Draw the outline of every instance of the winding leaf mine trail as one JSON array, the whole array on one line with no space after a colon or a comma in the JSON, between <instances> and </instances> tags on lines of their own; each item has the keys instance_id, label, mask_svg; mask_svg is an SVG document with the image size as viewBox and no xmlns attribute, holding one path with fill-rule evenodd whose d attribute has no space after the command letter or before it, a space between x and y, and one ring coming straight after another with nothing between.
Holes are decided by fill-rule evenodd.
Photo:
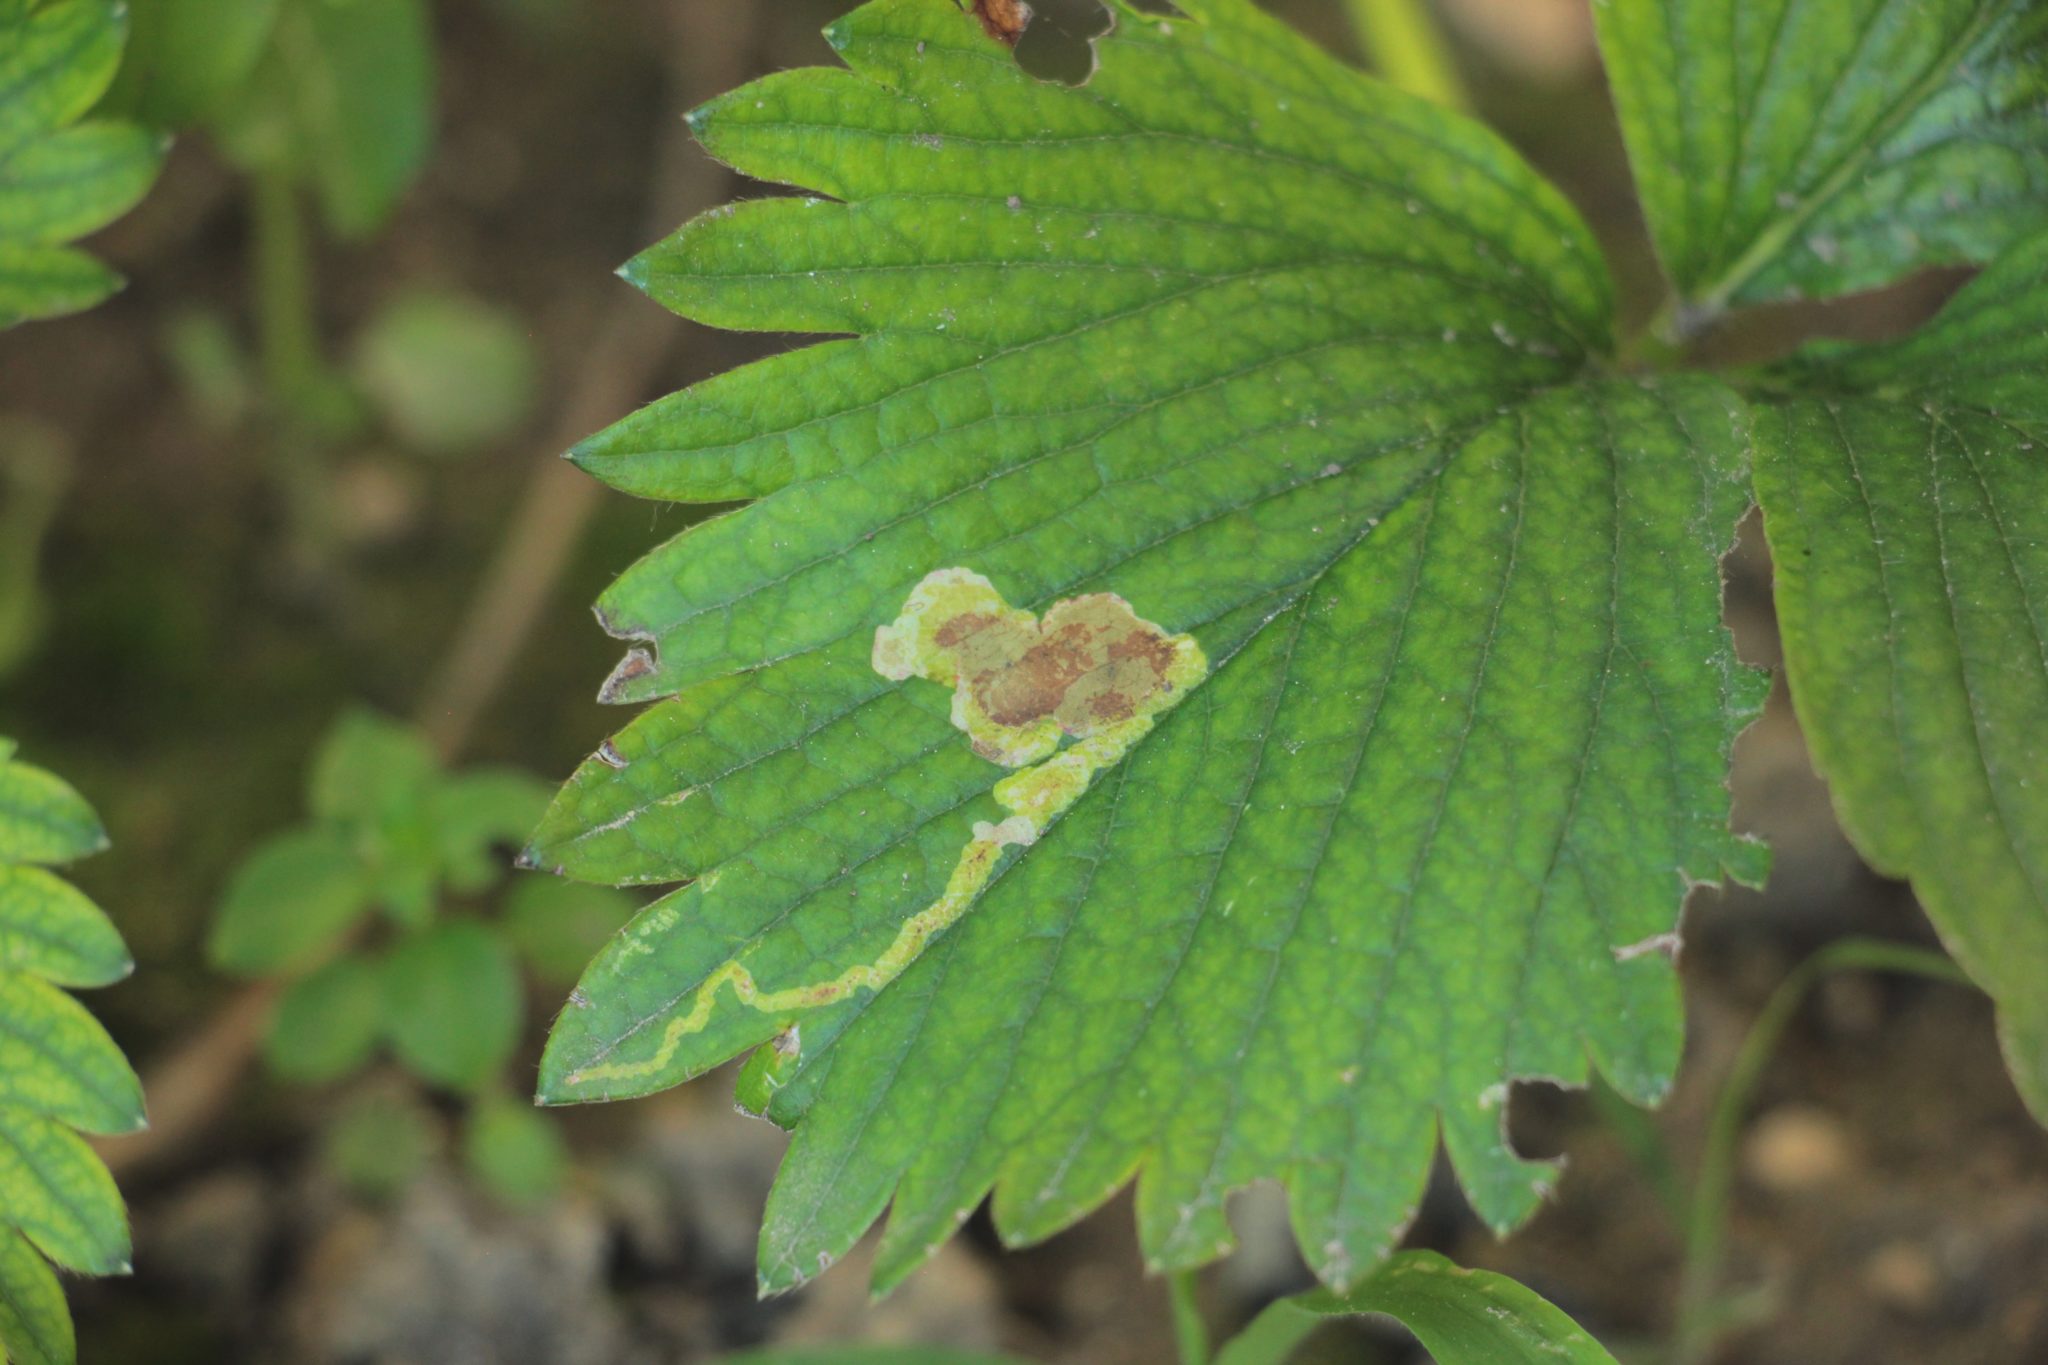
<instances>
[{"instance_id":1,"label":"winding leaf mine trail","mask_svg":"<svg viewBox=\"0 0 2048 1365\"><path fill-rule=\"evenodd\" d=\"M977 755L1015 771L995 784L992 794L1008 815L999 822L977 821L939 898L903 922L891 944L872 962L856 964L823 981L765 990L737 958L721 965L699 985L689 1011L670 1020L659 1048L641 1061L601 1063L572 1074L572 1085L655 1074L668 1066L682 1040L709 1026L723 987L743 1006L769 1014L814 1009L848 998L857 990L879 991L907 969L932 939L959 920L995 875L1006 847L1029 847L1088 789L1097 774L1114 765L1209 673L1209 660L1191 635L1175 635L1139 617L1125 599L1109 592L1058 600L1041 616L1009 605L984 575L957 566L931 572L913 589L896 621L877 629L872 658L876 671L895 682L921 678L953 690L952 723L968 737Z\"/></svg>"}]
</instances>

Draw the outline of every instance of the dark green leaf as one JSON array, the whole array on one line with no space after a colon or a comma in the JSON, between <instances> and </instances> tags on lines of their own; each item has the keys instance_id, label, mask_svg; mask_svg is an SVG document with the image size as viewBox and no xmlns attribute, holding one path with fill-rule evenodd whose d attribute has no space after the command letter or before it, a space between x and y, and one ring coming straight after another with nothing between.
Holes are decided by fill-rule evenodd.
<instances>
[{"instance_id":1,"label":"dark green leaf","mask_svg":"<svg viewBox=\"0 0 2048 1365\"><path fill-rule=\"evenodd\" d=\"M279 1001L266 1038L266 1057L273 1070L287 1079L313 1084L343 1077L367 1061L381 1035L384 1019L383 982L375 964L354 956L342 958L289 985Z\"/></svg>"},{"instance_id":2,"label":"dark green leaf","mask_svg":"<svg viewBox=\"0 0 2048 1365\"><path fill-rule=\"evenodd\" d=\"M1599 0L1593 9L1645 210L1667 270L1685 302L1702 311L1796 295L1826 295L1883 285L1927 264L1983 261L2048 217L2048 10L2034 0Z\"/></svg>"},{"instance_id":3,"label":"dark green leaf","mask_svg":"<svg viewBox=\"0 0 2048 1365\"><path fill-rule=\"evenodd\" d=\"M499 936L475 923L451 921L405 938L384 964L386 1029L401 1060L421 1078L459 1090L473 1089L493 1078L507 1062L518 1037L522 1001L516 967L510 950Z\"/></svg>"},{"instance_id":4,"label":"dark green leaf","mask_svg":"<svg viewBox=\"0 0 2048 1365\"><path fill-rule=\"evenodd\" d=\"M1281 1300L1270 1307L1219 1354L1214 1365L1280 1365L1309 1333L1331 1317L1370 1314L1393 1316L1416 1335L1438 1365L1613 1365L1613 1357L1564 1313L1515 1280L1490 1272L1463 1269L1434 1252L1410 1251L1388 1259L1345 1295L1317 1292Z\"/></svg>"},{"instance_id":5,"label":"dark green leaf","mask_svg":"<svg viewBox=\"0 0 2048 1365\"><path fill-rule=\"evenodd\" d=\"M2023 243L1959 294L1934 323L1901 343L1858 351L1833 348L1792 368L1800 385L1833 387L1835 395L1787 402L1760 421L1757 484L1776 567L1776 598L1793 701L1852 841L1880 871L1910 880L1955 958L1996 999L2012 1073L2037 1115L2048 1115L2048 841L2048 443L2048 234Z\"/></svg>"},{"instance_id":6,"label":"dark green leaf","mask_svg":"<svg viewBox=\"0 0 2048 1365\"><path fill-rule=\"evenodd\" d=\"M317 828L288 832L260 848L243 863L228 887L207 944L211 962L223 969L253 976L303 970L320 962L369 909L371 892L364 870L351 848L330 829Z\"/></svg>"},{"instance_id":7,"label":"dark green leaf","mask_svg":"<svg viewBox=\"0 0 2048 1365\"><path fill-rule=\"evenodd\" d=\"M1514 1077L1606 1075L1638 1101L1667 1088L1681 1030L1667 947L1686 883L1761 866L1725 829L1725 753L1762 694L1720 630L1718 559L1747 500L1742 404L1708 379L1645 386L1600 377L1610 288L1590 238L1571 210L1490 132L1347 71L1241 0L1186 0L1171 18L1122 5L1087 86L1037 83L950 0L881 0L827 31L853 70L784 72L692 116L704 144L748 174L834 195L767 199L699 218L628 271L664 303L718 325L856 334L729 374L635 415L576 452L602 478L651 498L760 501L657 548L604 597L607 626L642 643L605 689L614 701L665 698L583 765L534 841L533 862L612 884L697 880L647 910L594 963L551 1036L541 1090L553 1102L644 1094L762 1043L742 1093L797 1130L763 1230L763 1285L785 1289L845 1252L887 1206L878 1282L904 1276L992 1190L998 1230L1018 1242L1059 1230L1140 1170L1138 1212L1149 1257L1186 1267L1228 1246L1227 1192L1263 1177L1285 1181L1310 1263L1338 1285L1369 1268L1412 1216L1441 1131L1476 1208L1500 1228L1529 1211L1550 1174L1508 1149L1500 1107ZM1044 631L1103 653L1060 675Z\"/></svg>"}]
</instances>

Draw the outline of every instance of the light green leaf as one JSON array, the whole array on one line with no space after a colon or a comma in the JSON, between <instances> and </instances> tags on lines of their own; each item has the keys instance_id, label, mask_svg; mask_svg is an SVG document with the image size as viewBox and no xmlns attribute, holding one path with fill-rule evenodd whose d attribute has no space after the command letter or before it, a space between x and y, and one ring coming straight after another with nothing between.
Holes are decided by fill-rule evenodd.
<instances>
[{"instance_id":1,"label":"light green leaf","mask_svg":"<svg viewBox=\"0 0 2048 1365\"><path fill-rule=\"evenodd\" d=\"M704 144L744 172L835 196L767 199L699 218L628 272L668 305L718 325L855 334L724 376L635 415L576 452L598 476L651 498L760 501L695 528L631 568L600 606L612 631L643 641L605 688L614 701L669 697L604 746L557 799L529 860L604 883L695 882L650 907L593 964L549 1040L541 1094L554 1103L645 1094L761 1044L741 1093L796 1130L763 1230L761 1282L774 1291L818 1273L892 1207L875 1274L893 1284L993 1190L996 1226L1012 1242L1049 1236L1137 1174L1141 1239L1155 1264L1190 1266L1227 1248L1226 1194L1261 1177L1284 1181L1309 1261L1333 1285L1363 1274L1412 1217L1441 1131L1475 1207L1498 1228L1529 1212L1550 1174L1507 1148L1501 1106L1514 1077L1606 1075L1640 1101L1667 1088L1681 1029L1667 947L1687 881L1760 871L1760 853L1725 830L1726 749L1761 697L1720 629L1718 560L1748 499L1742 405L1709 379L1640 384L1600 377L1611 291L1584 225L1494 134L1343 68L1241 0L1185 0L1172 18L1122 5L1087 86L1036 83L951 0L880 0L827 30L852 70L787 72L692 115Z\"/></svg>"},{"instance_id":2,"label":"light green leaf","mask_svg":"<svg viewBox=\"0 0 2048 1365\"><path fill-rule=\"evenodd\" d=\"M465 1158L472 1173L500 1199L515 1206L531 1206L552 1198L562 1186L570 1158L556 1121L526 1103L498 1095L481 1099L470 1116L465 1137Z\"/></svg>"},{"instance_id":3,"label":"light green leaf","mask_svg":"<svg viewBox=\"0 0 2048 1365\"><path fill-rule=\"evenodd\" d=\"M635 913L640 902L617 890L559 879L528 876L518 880L507 899L503 924L505 935L543 982L564 987L573 985L583 968Z\"/></svg>"},{"instance_id":4,"label":"light green leaf","mask_svg":"<svg viewBox=\"0 0 2048 1365\"><path fill-rule=\"evenodd\" d=\"M54 775L27 764L10 760L11 744L0 749L0 861L33 864L57 864L69 862L103 850L107 841L102 825L81 796Z\"/></svg>"},{"instance_id":5,"label":"light green leaf","mask_svg":"<svg viewBox=\"0 0 2048 1365\"><path fill-rule=\"evenodd\" d=\"M129 975L133 961L112 922L80 892L45 870L27 867L0 866L0 969L29 972L62 986L85 987L108 985Z\"/></svg>"},{"instance_id":6,"label":"light green leaf","mask_svg":"<svg viewBox=\"0 0 2048 1365\"><path fill-rule=\"evenodd\" d=\"M401 1061L423 1079L459 1090L473 1089L492 1079L507 1062L518 1037L522 1002L516 967L509 948L500 937L474 922L451 921L405 938L391 953L384 964L385 1026Z\"/></svg>"},{"instance_id":7,"label":"light green leaf","mask_svg":"<svg viewBox=\"0 0 2048 1365\"><path fill-rule=\"evenodd\" d=\"M265 1040L266 1057L273 1070L286 1079L318 1084L344 1076L368 1060L382 1033L384 1021L383 981L375 963L359 957L343 957L291 984L280 998Z\"/></svg>"},{"instance_id":8,"label":"light green leaf","mask_svg":"<svg viewBox=\"0 0 2048 1365\"><path fill-rule=\"evenodd\" d=\"M0 1355L15 1365L71 1365L75 1358L75 1334L59 1282L42 1257L13 1231L0 1227Z\"/></svg>"},{"instance_id":9,"label":"light green leaf","mask_svg":"<svg viewBox=\"0 0 2048 1365\"><path fill-rule=\"evenodd\" d=\"M321 962L371 906L371 888L364 869L350 846L330 828L289 831L259 848L238 869L225 894L208 941L208 957L218 968L251 976L304 970Z\"/></svg>"},{"instance_id":10,"label":"light green leaf","mask_svg":"<svg viewBox=\"0 0 2048 1365\"><path fill-rule=\"evenodd\" d=\"M356 343L354 362L356 378L394 434L411 448L428 455L452 457L471 453L514 432L531 410L535 394L535 358L527 329L516 315L461 295L407 292L379 313Z\"/></svg>"},{"instance_id":11,"label":"light green leaf","mask_svg":"<svg viewBox=\"0 0 2048 1365\"><path fill-rule=\"evenodd\" d=\"M1344 1296L1321 1291L1281 1300L1264 1311L1244 1332L1220 1351L1214 1365L1280 1365L1307 1336L1331 1317L1378 1313L1393 1317L1413 1332L1439 1365L1613 1365L1613 1357L1561 1310L1513 1279L1496 1273L1464 1269L1432 1251L1409 1251L1386 1260Z\"/></svg>"},{"instance_id":12,"label":"light green leaf","mask_svg":"<svg viewBox=\"0 0 2048 1365\"><path fill-rule=\"evenodd\" d=\"M367 236L386 222L426 158L432 136L432 51L424 0L280 0L269 46L244 97L222 112L218 125L230 154L251 170L286 172L313 189L329 227L347 237Z\"/></svg>"},{"instance_id":13,"label":"light green leaf","mask_svg":"<svg viewBox=\"0 0 2048 1365\"><path fill-rule=\"evenodd\" d=\"M111 1135L135 1131L145 1126L140 1083L116 1044L86 1010L57 987L18 972L0 971L0 1107L36 1112L88 1132Z\"/></svg>"},{"instance_id":14,"label":"light green leaf","mask_svg":"<svg viewBox=\"0 0 2048 1365\"><path fill-rule=\"evenodd\" d=\"M1833 386L1835 395L1788 402L1760 419L1757 484L1776 567L1776 598L1793 701L1851 840L1879 871L1910 880L1953 955L1997 1001L2011 1070L2037 1116L2048 1115L2048 785L2048 407L2048 234L2016 248L1958 295L1934 323L1901 343L1858 351L1833 348L1792 369L1797 383Z\"/></svg>"},{"instance_id":15,"label":"light green leaf","mask_svg":"<svg viewBox=\"0 0 2048 1365\"><path fill-rule=\"evenodd\" d=\"M1594 11L1638 186L1665 267L1683 300L1699 314L1789 296L1822 296L1882 285L1930 264L1982 262L2048 217L2048 8L2027 0L1599 0Z\"/></svg>"},{"instance_id":16,"label":"light green leaf","mask_svg":"<svg viewBox=\"0 0 2048 1365\"><path fill-rule=\"evenodd\" d=\"M144 1126L140 1082L104 1029L56 986L104 984L125 975L131 963L117 932L92 902L48 872L25 864L65 862L105 846L104 831L85 800L55 776L15 760L14 742L0 738L0 1358L70 1365L73 1349L71 1325L56 1281L28 1241L66 1268L104 1275L127 1269L128 1237L124 1208L105 1167L70 1127L110 1135Z\"/></svg>"},{"instance_id":17,"label":"light green leaf","mask_svg":"<svg viewBox=\"0 0 2048 1365\"><path fill-rule=\"evenodd\" d=\"M164 149L157 137L126 125L76 122L104 93L119 60L125 28L124 8L110 0L64 0L40 7L0 10L0 326L76 311L101 301L120 286L117 275L64 243L107 224L132 206L156 175Z\"/></svg>"},{"instance_id":18,"label":"light green leaf","mask_svg":"<svg viewBox=\"0 0 2048 1365\"><path fill-rule=\"evenodd\" d=\"M104 111L162 128L181 128L208 116L242 88L262 54L276 15L280 0L151 0L132 9L130 42L118 76L101 107Z\"/></svg>"},{"instance_id":19,"label":"light green leaf","mask_svg":"<svg viewBox=\"0 0 2048 1365\"><path fill-rule=\"evenodd\" d=\"M6 1193L5 1218L52 1261L65 1268L96 1275L124 1273L129 1269L129 1237L125 1212L110 1175L82 1139L58 1121L22 1109L0 1106L0 1190Z\"/></svg>"}]
</instances>

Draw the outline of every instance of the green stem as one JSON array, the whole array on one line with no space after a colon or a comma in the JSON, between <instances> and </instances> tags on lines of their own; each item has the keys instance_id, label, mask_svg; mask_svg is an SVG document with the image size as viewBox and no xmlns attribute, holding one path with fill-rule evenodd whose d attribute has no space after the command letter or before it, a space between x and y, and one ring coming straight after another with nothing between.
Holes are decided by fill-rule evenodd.
<instances>
[{"instance_id":1,"label":"green stem","mask_svg":"<svg viewBox=\"0 0 2048 1365\"><path fill-rule=\"evenodd\" d=\"M1394 86L1453 110L1468 111L1471 104L1441 31L1423 0L1344 0L1357 38L1382 78Z\"/></svg>"},{"instance_id":2,"label":"green stem","mask_svg":"<svg viewBox=\"0 0 2048 1365\"><path fill-rule=\"evenodd\" d=\"M1196 1271L1173 1271L1167 1278L1174 1330L1180 1365L1209 1365L1211 1354L1208 1330L1198 1302Z\"/></svg>"},{"instance_id":3,"label":"green stem","mask_svg":"<svg viewBox=\"0 0 2048 1365\"><path fill-rule=\"evenodd\" d=\"M250 180L253 237L255 308L262 375L273 402L287 410L298 410L325 377L313 307L309 243L296 189L287 175L275 169L255 173Z\"/></svg>"},{"instance_id":4,"label":"green stem","mask_svg":"<svg viewBox=\"0 0 2048 1365\"><path fill-rule=\"evenodd\" d=\"M1672 1365L1695 1365L1706 1358L1716 1338L1721 1264L1737 1143L1745 1113L1762 1076L1786 1030L1812 986L1836 970L1855 969L1911 974L1967 985L1969 979L1954 963L1939 953L1866 938L1837 941L1807 958L1779 985L1752 1026L1716 1099L1694 1188L1687 1229Z\"/></svg>"}]
</instances>

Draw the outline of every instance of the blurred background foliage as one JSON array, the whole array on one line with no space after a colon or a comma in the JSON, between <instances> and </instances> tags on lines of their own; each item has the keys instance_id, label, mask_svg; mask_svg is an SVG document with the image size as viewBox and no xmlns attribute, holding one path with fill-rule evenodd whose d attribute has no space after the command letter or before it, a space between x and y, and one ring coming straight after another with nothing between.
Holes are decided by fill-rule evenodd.
<instances>
[{"instance_id":1,"label":"blurred background foliage","mask_svg":"<svg viewBox=\"0 0 2048 1365\"><path fill-rule=\"evenodd\" d=\"M787 344L682 324L610 277L618 263L696 210L752 192L687 144L680 113L755 73L832 59L817 30L849 5L831 0L132 0L129 55L98 113L177 135L154 191L89 245L130 283L98 310L0 334L0 726L91 797L115 839L76 879L116 919L143 970L91 1003L145 1074L155 1133L103 1146L133 1206L137 1275L73 1289L86 1361L611 1362L693 1360L764 1342L903 1340L1089 1362L1165 1360L1173 1348L1164 1288L1143 1278L1122 1203L1039 1249L1004 1253L979 1223L890 1301L869 1307L857 1265L786 1301L753 1300L752 1240L781 1135L731 1114L720 1078L645 1102L540 1119L524 1103L545 1021L631 900L509 870L509 851L549 789L620 716L590 696L617 654L586 605L654 537L704 514L599 495L554 455L638 403ZM1739 1142L1727 1252L1738 1297L1709 1357L1734 1363L2048 1360L2048 1152L2005 1081L1982 1002L1943 984L1851 973L1824 981L1793 1016ZM1669 1337L1684 1259L1676 1190L1749 1023L1795 962L1846 931L1931 943L1907 893L1863 871L1838 834L1781 695L1737 756L1738 819L1778 845L1778 870L1765 893L1695 897L1685 964L1695 1031L1680 1092L1653 1122L1603 1098L1525 1086L1514 1106L1518 1142L1573 1161L1555 1203L1515 1242L1496 1246L1445 1186L1429 1198L1413 1243L1517 1275L1618 1348ZM1609 247L1637 317L1658 294L1581 0L1440 0L1441 26L1478 108L1572 194ZM1914 324L1955 283L1938 275L1878 297L1772 311L1715 347L1773 352L1814 331L1875 337ZM1203 1281L1211 1317L1227 1325L1304 1282L1275 1200L1256 1192L1238 1208L1245 1249ZM1080 79L1102 17L1090 0L1045 0L1019 58L1048 79ZM1730 618L1749 658L1775 663L1765 564L1752 535L1731 562ZM1399 1362L1414 1350L1397 1331L1350 1326L1320 1336L1304 1358ZM1345 0L1279 0L1272 6L1323 42L1356 53Z\"/></svg>"}]
</instances>

